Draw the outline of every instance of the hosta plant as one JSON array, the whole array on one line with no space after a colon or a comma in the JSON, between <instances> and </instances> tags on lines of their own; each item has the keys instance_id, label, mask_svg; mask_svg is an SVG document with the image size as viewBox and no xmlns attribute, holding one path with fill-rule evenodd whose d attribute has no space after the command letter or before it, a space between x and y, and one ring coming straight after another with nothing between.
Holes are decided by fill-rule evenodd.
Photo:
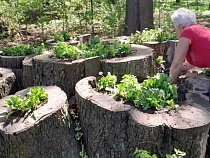
<instances>
[{"instance_id":1,"label":"hosta plant","mask_svg":"<svg viewBox=\"0 0 210 158\"><path fill-rule=\"evenodd\" d=\"M46 104L46 100L48 96L48 95L44 90L42 87L33 87L35 88L30 88L28 93L27 94L23 99L18 96L15 95L10 97L10 99L6 99L4 104L3 107L8 108L8 113L6 117L8 118L11 115L15 113L21 115L22 117L22 115L26 116L34 110L38 108L44 104L45 102Z\"/></svg>"}]
</instances>

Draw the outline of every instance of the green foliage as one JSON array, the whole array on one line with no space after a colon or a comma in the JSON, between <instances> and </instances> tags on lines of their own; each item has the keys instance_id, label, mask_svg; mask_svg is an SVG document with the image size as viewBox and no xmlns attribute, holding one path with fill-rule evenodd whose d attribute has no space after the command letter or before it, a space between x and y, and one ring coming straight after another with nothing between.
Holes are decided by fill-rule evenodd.
<instances>
[{"instance_id":1,"label":"green foliage","mask_svg":"<svg viewBox=\"0 0 210 158\"><path fill-rule=\"evenodd\" d=\"M159 66L163 64L164 63L163 56L158 56L156 60L156 64Z\"/></svg>"},{"instance_id":2,"label":"green foliage","mask_svg":"<svg viewBox=\"0 0 210 158\"><path fill-rule=\"evenodd\" d=\"M2 106L9 109L9 111L7 115L7 118L11 115L15 113L19 113L21 115L25 115L31 112L36 109L43 104L43 102L48 96L48 95L44 90L42 87L33 87L35 88L30 88L29 91L24 99L22 99L15 95L13 96L11 96L11 98L7 100L5 100L5 105Z\"/></svg>"},{"instance_id":3,"label":"green foliage","mask_svg":"<svg viewBox=\"0 0 210 158\"><path fill-rule=\"evenodd\" d=\"M115 75L111 75L111 74L112 73L108 72L107 76L103 76L99 81L97 86L98 88L98 90L106 90L113 89L115 86L117 82L117 77Z\"/></svg>"},{"instance_id":4,"label":"green foliage","mask_svg":"<svg viewBox=\"0 0 210 158\"><path fill-rule=\"evenodd\" d=\"M67 31L60 31L62 32L57 32L54 36L54 41L57 42L61 42L65 41L70 40L71 36L71 34Z\"/></svg>"},{"instance_id":5,"label":"green foliage","mask_svg":"<svg viewBox=\"0 0 210 158\"><path fill-rule=\"evenodd\" d=\"M118 86L118 90L119 96L124 97L126 101L133 101L139 98L140 92L140 84L138 82L137 78L133 75L127 75L127 74L123 76L121 81L119 82L121 82Z\"/></svg>"},{"instance_id":6,"label":"green foliage","mask_svg":"<svg viewBox=\"0 0 210 158\"><path fill-rule=\"evenodd\" d=\"M60 42L62 43L58 43L54 49L55 56L58 58L72 58L70 59L75 60L79 58L80 57L80 53L79 49L75 46L70 45L66 43Z\"/></svg>"},{"instance_id":7,"label":"green foliage","mask_svg":"<svg viewBox=\"0 0 210 158\"><path fill-rule=\"evenodd\" d=\"M149 108L154 107L158 110L161 110L165 105L169 105L174 109L176 109L175 102L174 104L174 99L178 98L177 90L174 85L170 85L169 83L171 79L172 78L169 78L167 74L161 73L157 73L154 77L150 77L142 82L142 84L138 83L137 78L133 75L129 75L125 74L120 82L120 84L116 85L117 80L115 75L111 75L109 72L108 77L103 77L103 78L99 80L99 86L98 90L105 90L110 92L114 91L115 93L115 98L120 97L124 98L126 103L128 101L134 102L136 107L142 106L143 110L147 110ZM114 77L114 81L113 83L113 79ZM113 88L117 87L117 89Z\"/></svg>"},{"instance_id":8,"label":"green foliage","mask_svg":"<svg viewBox=\"0 0 210 158\"><path fill-rule=\"evenodd\" d=\"M146 29L141 32L140 31L136 31L136 33L131 35L130 41L133 43L138 44L142 44L144 42L162 42L167 40L166 35L165 37L165 33L162 29L158 28L159 29Z\"/></svg>"},{"instance_id":9,"label":"green foliage","mask_svg":"<svg viewBox=\"0 0 210 158\"><path fill-rule=\"evenodd\" d=\"M168 105L172 106L172 108L175 108L174 99L176 99L178 97L177 90L174 85L170 85L169 83L171 79L172 78L169 78L167 74L162 73L158 73L153 77L148 78L148 79L143 81L141 85L141 94L138 101L137 99L135 102L137 107L140 105L144 106L143 107L143 110L147 110L149 108L154 107L158 110L160 110L163 106Z\"/></svg>"},{"instance_id":10,"label":"green foliage","mask_svg":"<svg viewBox=\"0 0 210 158\"><path fill-rule=\"evenodd\" d=\"M210 68L205 68L204 70L204 74L207 76L210 76Z\"/></svg>"},{"instance_id":11,"label":"green foliage","mask_svg":"<svg viewBox=\"0 0 210 158\"><path fill-rule=\"evenodd\" d=\"M130 51L131 45L129 44L121 43L117 41L111 44L103 42L101 42L96 38L95 38L90 42L92 43L88 46L84 44L80 45L79 48L80 49L82 50L83 54L83 58L94 56L98 56L104 59L104 58L121 57L127 56L127 55L132 53L131 49Z\"/></svg>"},{"instance_id":12,"label":"green foliage","mask_svg":"<svg viewBox=\"0 0 210 158\"><path fill-rule=\"evenodd\" d=\"M21 44L20 44L16 46L13 46L5 48L2 49L2 55L11 56L22 56L27 55L34 54L34 50L32 46Z\"/></svg>"},{"instance_id":13,"label":"green foliage","mask_svg":"<svg viewBox=\"0 0 210 158\"><path fill-rule=\"evenodd\" d=\"M144 150L140 150L137 148L136 148L133 154L135 157L136 158L157 158L157 155L155 154L151 155L148 151ZM186 154L186 153L181 151L178 149L174 148L175 154L169 155L171 154L167 154L166 157L167 158L182 158L187 155Z\"/></svg>"}]
</instances>

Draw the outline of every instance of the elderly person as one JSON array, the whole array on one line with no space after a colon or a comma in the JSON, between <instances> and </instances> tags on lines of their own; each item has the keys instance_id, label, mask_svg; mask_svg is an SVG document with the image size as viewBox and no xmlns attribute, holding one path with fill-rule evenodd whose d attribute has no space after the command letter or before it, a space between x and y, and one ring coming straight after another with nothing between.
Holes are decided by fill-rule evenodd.
<instances>
[{"instance_id":1,"label":"elderly person","mask_svg":"<svg viewBox=\"0 0 210 158\"><path fill-rule=\"evenodd\" d=\"M170 70L170 76L172 79L171 84L176 83L178 77L180 72L183 70L184 71L194 67L205 68L210 68L210 30L200 25L196 24L196 17L195 13L189 10L184 8L180 8L173 13L171 17L172 20L175 28L176 34L179 40L177 47L175 51L173 62L172 62ZM186 62L185 60L186 57Z\"/></svg>"}]
</instances>

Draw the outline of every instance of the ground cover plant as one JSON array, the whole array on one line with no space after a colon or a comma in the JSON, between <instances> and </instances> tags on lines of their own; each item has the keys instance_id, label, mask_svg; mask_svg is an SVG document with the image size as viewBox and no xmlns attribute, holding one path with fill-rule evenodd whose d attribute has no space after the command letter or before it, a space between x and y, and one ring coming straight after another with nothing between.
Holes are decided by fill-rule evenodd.
<instances>
[{"instance_id":1,"label":"ground cover plant","mask_svg":"<svg viewBox=\"0 0 210 158\"><path fill-rule=\"evenodd\" d=\"M56 32L54 36L54 40L56 43L59 42L67 41L71 39L71 34L67 31L59 31L61 32Z\"/></svg>"},{"instance_id":2,"label":"ground cover plant","mask_svg":"<svg viewBox=\"0 0 210 158\"><path fill-rule=\"evenodd\" d=\"M42 87L33 87L35 88L30 88L28 93L27 94L23 99L16 95L11 96L10 99L6 99L5 102L6 103L2 106L8 109L8 113L6 116L7 119L10 115L16 114L20 116L24 116L26 118L32 111L37 109L41 106L45 104L47 101L48 94L46 93Z\"/></svg>"},{"instance_id":3,"label":"ground cover plant","mask_svg":"<svg viewBox=\"0 0 210 158\"><path fill-rule=\"evenodd\" d=\"M117 79L115 75L110 75L112 74L108 73L107 76L103 76L98 82L97 90L99 91L101 90L106 91L108 95L109 94L113 95L114 99L124 98L123 99L124 102L133 102L137 108L142 107L143 110L148 110L148 109L153 107L157 110L161 110L164 106L168 105L172 107L172 109L176 109L175 102L174 103L175 100L178 96L177 92L177 88L173 85L170 85L169 83L171 79L167 74L161 73L157 73L154 77L150 77L146 79L141 83L138 82L136 77L134 75L126 74L122 77L122 79L118 85L117 83Z\"/></svg>"},{"instance_id":4,"label":"ground cover plant","mask_svg":"<svg viewBox=\"0 0 210 158\"><path fill-rule=\"evenodd\" d=\"M135 157L136 158L158 158L156 154L152 154L152 156L148 151L144 150L140 150L137 148L136 148L133 154ZM182 158L187 155L186 154L186 153L181 151L178 149L174 148L174 152L176 153L172 154L166 154L166 158Z\"/></svg>"}]
</instances>

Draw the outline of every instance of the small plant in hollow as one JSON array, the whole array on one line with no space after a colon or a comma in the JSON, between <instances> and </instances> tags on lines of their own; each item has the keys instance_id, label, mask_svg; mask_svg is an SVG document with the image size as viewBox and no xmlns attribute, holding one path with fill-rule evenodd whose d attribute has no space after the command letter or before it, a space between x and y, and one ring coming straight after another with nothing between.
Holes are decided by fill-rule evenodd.
<instances>
[{"instance_id":1,"label":"small plant in hollow","mask_svg":"<svg viewBox=\"0 0 210 158\"><path fill-rule=\"evenodd\" d=\"M34 54L34 50L32 46L21 44L18 45L5 48L2 49L2 55L9 56L22 56L27 55Z\"/></svg>"},{"instance_id":2,"label":"small plant in hollow","mask_svg":"<svg viewBox=\"0 0 210 158\"><path fill-rule=\"evenodd\" d=\"M79 49L75 46L70 45L66 43L60 42L62 43L58 43L54 49L55 57L58 58L72 58L70 59L75 60L79 58L80 56L81 51L79 51Z\"/></svg>"},{"instance_id":3,"label":"small plant in hollow","mask_svg":"<svg viewBox=\"0 0 210 158\"><path fill-rule=\"evenodd\" d=\"M54 36L54 40L57 44L57 42L61 42L66 41L71 39L71 34L67 31L60 31L62 32L57 32Z\"/></svg>"},{"instance_id":4,"label":"small plant in hollow","mask_svg":"<svg viewBox=\"0 0 210 158\"><path fill-rule=\"evenodd\" d=\"M3 107L8 108L8 113L6 117L8 118L11 115L15 113L17 114L24 115L24 117L28 115L29 113L38 108L44 104L48 96L48 95L44 90L42 87L33 87L35 88L30 88L28 93L27 93L26 97L22 99L19 97L15 95L13 97L12 95L10 99L5 100L5 105L4 103Z\"/></svg>"},{"instance_id":5,"label":"small plant in hollow","mask_svg":"<svg viewBox=\"0 0 210 158\"><path fill-rule=\"evenodd\" d=\"M109 73L108 71L107 76L103 76L99 81L97 86L98 90L104 91L107 90L105 91L110 91L115 88L117 81L117 77L115 75L111 75L110 71Z\"/></svg>"}]
</instances>

